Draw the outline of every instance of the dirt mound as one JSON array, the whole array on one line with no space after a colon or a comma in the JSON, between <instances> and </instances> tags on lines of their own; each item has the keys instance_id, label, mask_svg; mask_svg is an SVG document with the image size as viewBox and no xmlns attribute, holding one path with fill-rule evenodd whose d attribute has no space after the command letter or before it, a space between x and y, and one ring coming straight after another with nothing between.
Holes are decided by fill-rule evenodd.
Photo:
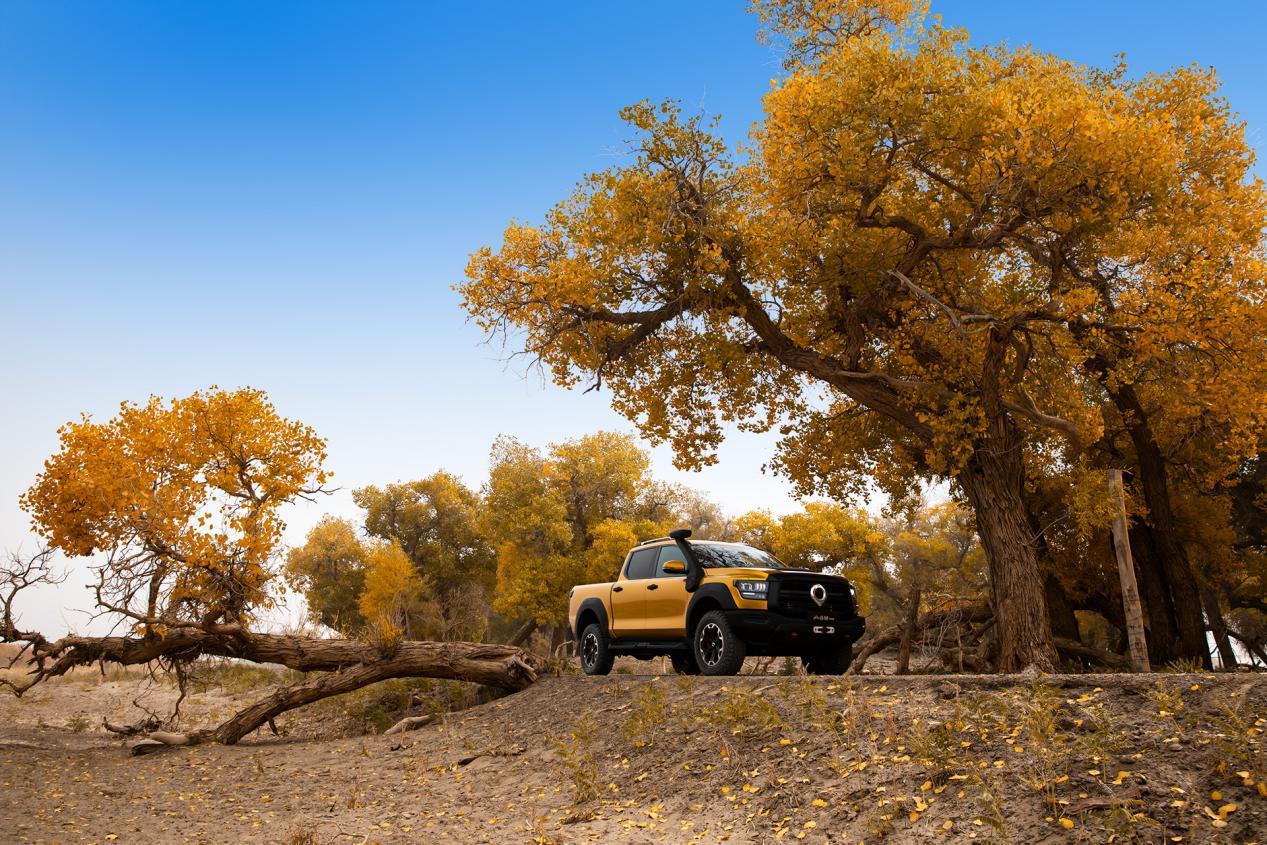
<instances>
[{"instance_id":1,"label":"dirt mound","mask_svg":"<svg viewBox=\"0 0 1267 845\"><path fill-rule=\"evenodd\" d=\"M1250 675L1155 675L1151 676L1062 676L1023 681L990 677L929 678L677 677L556 678L402 736L316 741L256 737L234 748L206 746L133 759L105 735L46 728L0 727L0 818L17 821L8 834L15 843L56 841L201 842L471 842L928 842L1255 842L1267 827L1267 772L1261 744L1267 710L1267 678Z\"/></svg>"}]
</instances>

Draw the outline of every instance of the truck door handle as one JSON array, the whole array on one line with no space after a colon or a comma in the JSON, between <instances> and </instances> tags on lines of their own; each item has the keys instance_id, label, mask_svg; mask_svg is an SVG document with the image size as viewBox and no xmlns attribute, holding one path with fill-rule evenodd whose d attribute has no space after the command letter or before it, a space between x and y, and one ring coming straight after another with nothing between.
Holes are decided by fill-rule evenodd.
<instances>
[{"instance_id":1,"label":"truck door handle","mask_svg":"<svg viewBox=\"0 0 1267 845\"><path fill-rule=\"evenodd\" d=\"M614 586L612 589L613 592L621 592L624 588L620 586Z\"/></svg>"},{"instance_id":2,"label":"truck door handle","mask_svg":"<svg viewBox=\"0 0 1267 845\"><path fill-rule=\"evenodd\" d=\"M658 589L658 585L653 583L653 584L648 585L647 589L649 590L649 591Z\"/></svg>"}]
</instances>

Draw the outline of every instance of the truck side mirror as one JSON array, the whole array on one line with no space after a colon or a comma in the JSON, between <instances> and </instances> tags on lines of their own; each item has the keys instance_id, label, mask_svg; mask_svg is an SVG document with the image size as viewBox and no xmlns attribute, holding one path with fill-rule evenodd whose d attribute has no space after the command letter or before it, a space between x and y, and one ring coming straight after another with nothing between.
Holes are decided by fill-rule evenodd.
<instances>
[{"instance_id":1,"label":"truck side mirror","mask_svg":"<svg viewBox=\"0 0 1267 845\"><path fill-rule=\"evenodd\" d=\"M686 565L684 561L676 560L665 561L662 567L663 573L667 575L677 575L686 573Z\"/></svg>"}]
</instances>

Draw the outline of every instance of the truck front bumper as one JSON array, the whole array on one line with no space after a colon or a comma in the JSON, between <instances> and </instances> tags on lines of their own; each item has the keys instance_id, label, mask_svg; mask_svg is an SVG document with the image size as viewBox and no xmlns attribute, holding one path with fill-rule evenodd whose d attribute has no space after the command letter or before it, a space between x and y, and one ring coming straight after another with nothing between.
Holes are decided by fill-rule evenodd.
<instances>
[{"instance_id":1,"label":"truck front bumper","mask_svg":"<svg viewBox=\"0 0 1267 845\"><path fill-rule=\"evenodd\" d=\"M793 654L808 654L857 641L865 631L865 617L855 616L833 620L817 620L789 617L776 612L755 610L732 610L725 613L733 630L750 646L750 653Z\"/></svg>"}]
</instances>

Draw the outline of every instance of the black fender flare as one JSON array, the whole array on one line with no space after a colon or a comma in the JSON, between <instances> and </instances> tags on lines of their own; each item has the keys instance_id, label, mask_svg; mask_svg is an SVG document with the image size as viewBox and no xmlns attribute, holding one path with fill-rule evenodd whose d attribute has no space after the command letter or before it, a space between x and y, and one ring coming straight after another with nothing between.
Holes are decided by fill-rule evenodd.
<instances>
[{"instance_id":1,"label":"black fender flare","mask_svg":"<svg viewBox=\"0 0 1267 845\"><path fill-rule=\"evenodd\" d=\"M720 583L710 583L702 585L693 593L686 610L685 625L688 643L690 640L694 623L700 613L699 607L702 603L715 604L719 605L722 610L734 610L738 609L730 590L727 585Z\"/></svg>"},{"instance_id":2,"label":"black fender flare","mask_svg":"<svg viewBox=\"0 0 1267 845\"><path fill-rule=\"evenodd\" d=\"M577 622L588 612L593 612L597 617L599 624L610 634L611 629L606 606L599 597L591 597L582 601L577 611L576 617L572 620L573 638L579 640L581 631Z\"/></svg>"}]
</instances>

